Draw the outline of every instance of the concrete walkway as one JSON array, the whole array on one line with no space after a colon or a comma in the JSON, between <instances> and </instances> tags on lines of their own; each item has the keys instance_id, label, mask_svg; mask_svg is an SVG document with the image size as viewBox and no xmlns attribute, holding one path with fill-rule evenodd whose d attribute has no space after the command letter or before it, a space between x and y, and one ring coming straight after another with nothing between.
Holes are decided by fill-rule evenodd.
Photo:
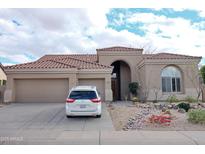
<instances>
[{"instance_id":1,"label":"concrete walkway","mask_svg":"<svg viewBox=\"0 0 205 154\"><path fill-rule=\"evenodd\" d=\"M184 145L192 145L205 144L205 131L127 131L129 132L123 131L62 131L59 135L55 136L55 131L53 136L50 131L46 131L42 132L35 136L31 135L31 136L27 135L23 137L19 136L14 137L5 139L4 141L0 138L2 144L64 144L75 145L75 144L79 145L83 144L88 145L124 145L122 144L129 145Z\"/></svg>"}]
</instances>

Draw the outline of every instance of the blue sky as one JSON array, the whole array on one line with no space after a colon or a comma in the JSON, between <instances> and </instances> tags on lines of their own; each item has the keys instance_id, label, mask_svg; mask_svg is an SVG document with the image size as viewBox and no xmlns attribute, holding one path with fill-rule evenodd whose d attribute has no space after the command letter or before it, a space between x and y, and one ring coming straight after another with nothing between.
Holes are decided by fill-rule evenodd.
<instances>
[{"instance_id":1,"label":"blue sky","mask_svg":"<svg viewBox=\"0 0 205 154\"><path fill-rule=\"evenodd\" d=\"M120 45L122 46L137 47L151 46L153 49L157 49L156 52L167 52L205 57L205 11L193 9L152 9L148 8L114 9L101 9L96 9L0 9L0 62L6 65L28 62L35 60L46 54L59 54L82 53L95 53L95 49L97 48ZM203 57L201 64L205 64L205 60Z\"/></svg>"}]
</instances>

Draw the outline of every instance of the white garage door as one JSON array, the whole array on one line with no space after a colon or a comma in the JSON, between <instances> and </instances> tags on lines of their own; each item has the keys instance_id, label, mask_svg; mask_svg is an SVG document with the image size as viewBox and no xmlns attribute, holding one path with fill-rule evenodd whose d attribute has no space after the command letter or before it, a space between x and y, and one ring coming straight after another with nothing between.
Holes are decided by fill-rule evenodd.
<instances>
[{"instance_id":1,"label":"white garage door","mask_svg":"<svg viewBox=\"0 0 205 154\"><path fill-rule=\"evenodd\" d=\"M104 100L105 100L105 88L104 83L105 85L104 80L105 79L79 79L78 83L80 84L78 85L92 85L97 87L97 89L99 92L101 96L101 99Z\"/></svg>"},{"instance_id":2,"label":"white garage door","mask_svg":"<svg viewBox=\"0 0 205 154\"><path fill-rule=\"evenodd\" d=\"M68 79L23 79L19 80L15 80L16 90L15 88L16 96L16 102L57 102L55 103L61 102L65 102L68 93L69 87L69 83Z\"/></svg>"}]
</instances>

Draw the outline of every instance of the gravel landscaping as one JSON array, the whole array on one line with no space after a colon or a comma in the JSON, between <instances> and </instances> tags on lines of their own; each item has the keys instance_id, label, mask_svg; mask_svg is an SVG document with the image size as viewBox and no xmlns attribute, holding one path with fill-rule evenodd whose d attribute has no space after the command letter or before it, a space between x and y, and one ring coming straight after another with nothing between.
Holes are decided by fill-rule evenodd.
<instances>
[{"instance_id":1,"label":"gravel landscaping","mask_svg":"<svg viewBox=\"0 0 205 154\"><path fill-rule=\"evenodd\" d=\"M117 131L124 130L124 131L133 130L162 130L166 131L171 130L178 130L182 131L183 130L196 131L205 130L205 125L197 124L193 124L189 122L188 121L188 114L185 110L177 108L175 104L164 105L162 104L144 104L132 105L129 103L125 104L125 103L118 104L113 103L112 105L108 105L108 110L111 116L113 123L114 126ZM165 123L152 122L150 119L151 119L152 115L156 115L157 116L161 115L165 117L165 118L168 117L171 122ZM199 108L203 110L205 110L204 106L203 105L191 104L191 110L194 110Z\"/></svg>"}]
</instances>

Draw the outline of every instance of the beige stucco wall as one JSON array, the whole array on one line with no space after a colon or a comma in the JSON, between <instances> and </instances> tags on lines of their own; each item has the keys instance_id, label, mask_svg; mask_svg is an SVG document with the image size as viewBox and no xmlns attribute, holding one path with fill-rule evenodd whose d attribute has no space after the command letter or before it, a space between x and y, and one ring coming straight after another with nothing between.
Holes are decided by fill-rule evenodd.
<instances>
[{"instance_id":1,"label":"beige stucco wall","mask_svg":"<svg viewBox=\"0 0 205 154\"><path fill-rule=\"evenodd\" d=\"M111 65L112 63L116 61L120 61L120 60L125 62L129 65L131 72L131 81L133 82L138 80L138 74L136 69L137 63L141 61L142 59L142 52L140 51L117 51L111 52L105 51L98 51L97 54L99 56L98 60L100 64L101 63L105 65Z\"/></svg>"},{"instance_id":2,"label":"beige stucco wall","mask_svg":"<svg viewBox=\"0 0 205 154\"><path fill-rule=\"evenodd\" d=\"M6 75L2 69L0 67L0 80L6 80L7 79Z\"/></svg>"},{"instance_id":3,"label":"beige stucco wall","mask_svg":"<svg viewBox=\"0 0 205 154\"><path fill-rule=\"evenodd\" d=\"M111 75L112 69L100 70L82 70L72 69L66 70L68 69L62 70L64 69L58 70L59 69L49 70L33 70L29 69L31 70L24 70L20 71L14 70L7 70L7 83L6 90L4 96L4 101L7 102L15 102L16 100L16 85L15 81L18 79L68 79L69 81L69 90L73 87L78 85L78 78L85 79L104 79L105 94L105 101L112 101L111 79Z\"/></svg>"},{"instance_id":4,"label":"beige stucco wall","mask_svg":"<svg viewBox=\"0 0 205 154\"><path fill-rule=\"evenodd\" d=\"M198 60L162 60L158 61L148 60L143 64L139 67L139 71L141 79L141 90L149 89L148 101L149 100L155 100L155 96L154 92L157 88L159 92L158 95L158 100L165 100L171 95L176 95L178 99L183 99L187 96L197 97L197 93L195 87L199 86L198 71ZM181 89L182 89L180 93L162 93L161 76L161 72L165 67L171 65L177 67L180 71L182 76Z\"/></svg>"}]
</instances>

